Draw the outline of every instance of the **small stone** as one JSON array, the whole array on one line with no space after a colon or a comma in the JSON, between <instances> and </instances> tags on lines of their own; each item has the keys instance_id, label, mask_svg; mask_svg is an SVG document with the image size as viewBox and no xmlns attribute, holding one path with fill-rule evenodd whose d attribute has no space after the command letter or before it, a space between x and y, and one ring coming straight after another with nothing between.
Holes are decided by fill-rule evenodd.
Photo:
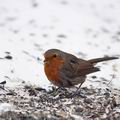
<instances>
[{"instance_id":1,"label":"small stone","mask_svg":"<svg viewBox=\"0 0 120 120\"><path fill-rule=\"evenodd\" d=\"M85 98L84 101L85 103L90 104L93 102L92 99L89 98Z\"/></svg>"},{"instance_id":2,"label":"small stone","mask_svg":"<svg viewBox=\"0 0 120 120\"><path fill-rule=\"evenodd\" d=\"M12 56L8 55L4 57L7 59L10 60L12 59Z\"/></svg>"},{"instance_id":3,"label":"small stone","mask_svg":"<svg viewBox=\"0 0 120 120\"><path fill-rule=\"evenodd\" d=\"M84 109L81 107L77 107L76 109L75 107L75 112L78 113L83 111Z\"/></svg>"},{"instance_id":4,"label":"small stone","mask_svg":"<svg viewBox=\"0 0 120 120\"><path fill-rule=\"evenodd\" d=\"M62 34L59 34L58 37L61 38L66 38L66 35Z\"/></svg>"},{"instance_id":5,"label":"small stone","mask_svg":"<svg viewBox=\"0 0 120 120\"><path fill-rule=\"evenodd\" d=\"M93 79L96 79L98 77L96 76L92 76Z\"/></svg>"}]
</instances>

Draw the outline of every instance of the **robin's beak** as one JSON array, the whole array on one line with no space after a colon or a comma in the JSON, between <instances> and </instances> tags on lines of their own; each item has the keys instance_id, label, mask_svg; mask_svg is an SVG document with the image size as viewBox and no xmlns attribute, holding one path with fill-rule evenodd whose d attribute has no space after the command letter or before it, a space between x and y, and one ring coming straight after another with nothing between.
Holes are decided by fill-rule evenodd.
<instances>
[{"instance_id":1,"label":"robin's beak","mask_svg":"<svg viewBox=\"0 0 120 120\"><path fill-rule=\"evenodd\" d=\"M42 62L44 62L44 64L48 61L46 59Z\"/></svg>"},{"instance_id":2,"label":"robin's beak","mask_svg":"<svg viewBox=\"0 0 120 120\"><path fill-rule=\"evenodd\" d=\"M49 62L49 61L45 59L43 62L45 63L43 64L48 64Z\"/></svg>"}]
</instances>

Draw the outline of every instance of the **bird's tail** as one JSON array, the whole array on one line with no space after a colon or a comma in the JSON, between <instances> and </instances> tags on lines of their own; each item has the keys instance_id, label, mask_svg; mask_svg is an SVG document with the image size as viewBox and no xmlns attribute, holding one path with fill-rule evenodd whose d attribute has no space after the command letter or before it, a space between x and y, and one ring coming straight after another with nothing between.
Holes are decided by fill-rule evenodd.
<instances>
[{"instance_id":1,"label":"bird's tail","mask_svg":"<svg viewBox=\"0 0 120 120\"><path fill-rule=\"evenodd\" d=\"M99 62L106 61L110 60L119 59L118 57L104 57L102 58L97 58L89 60L88 60L90 63L95 64Z\"/></svg>"}]
</instances>

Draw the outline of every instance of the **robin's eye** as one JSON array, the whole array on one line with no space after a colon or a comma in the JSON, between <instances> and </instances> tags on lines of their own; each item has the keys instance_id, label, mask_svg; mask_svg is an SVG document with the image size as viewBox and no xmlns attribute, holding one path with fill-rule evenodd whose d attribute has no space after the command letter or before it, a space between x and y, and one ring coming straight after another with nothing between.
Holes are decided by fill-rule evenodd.
<instances>
[{"instance_id":1,"label":"robin's eye","mask_svg":"<svg viewBox=\"0 0 120 120\"><path fill-rule=\"evenodd\" d=\"M55 53L53 56L54 58L58 56L56 55Z\"/></svg>"},{"instance_id":2,"label":"robin's eye","mask_svg":"<svg viewBox=\"0 0 120 120\"><path fill-rule=\"evenodd\" d=\"M69 61L74 64L76 63L76 61L72 59Z\"/></svg>"}]
</instances>

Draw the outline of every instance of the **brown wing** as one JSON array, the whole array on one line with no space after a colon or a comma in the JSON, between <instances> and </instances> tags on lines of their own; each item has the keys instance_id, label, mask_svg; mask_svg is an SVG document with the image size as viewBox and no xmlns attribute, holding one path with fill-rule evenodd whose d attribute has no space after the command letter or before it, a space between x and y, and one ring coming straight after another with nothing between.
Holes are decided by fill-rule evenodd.
<instances>
[{"instance_id":1,"label":"brown wing","mask_svg":"<svg viewBox=\"0 0 120 120\"><path fill-rule=\"evenodd\" d=\"M81 75L85 75L95 72L100 71L100 69L96 67L94 67L94 65L87 61L83 61L85 62L79 62L79 65L77 70L77 74Z\"/></svg>"},{"instance_id":2,"label":"brown wing","mask_svg":"<svg viewBox=\"0 0 120 120\"><path fill-rule=\"evenodd\" d=\"M99 71L99 68L93 66L93 64L91 64L91 63L87 61L82 59L78 59L77 57L73 56L72 57L68 57L66 62L62 69L62 70L66 76L73 78L80 76L84 76L91 73Z\"/></svg>"}]
</instances>

